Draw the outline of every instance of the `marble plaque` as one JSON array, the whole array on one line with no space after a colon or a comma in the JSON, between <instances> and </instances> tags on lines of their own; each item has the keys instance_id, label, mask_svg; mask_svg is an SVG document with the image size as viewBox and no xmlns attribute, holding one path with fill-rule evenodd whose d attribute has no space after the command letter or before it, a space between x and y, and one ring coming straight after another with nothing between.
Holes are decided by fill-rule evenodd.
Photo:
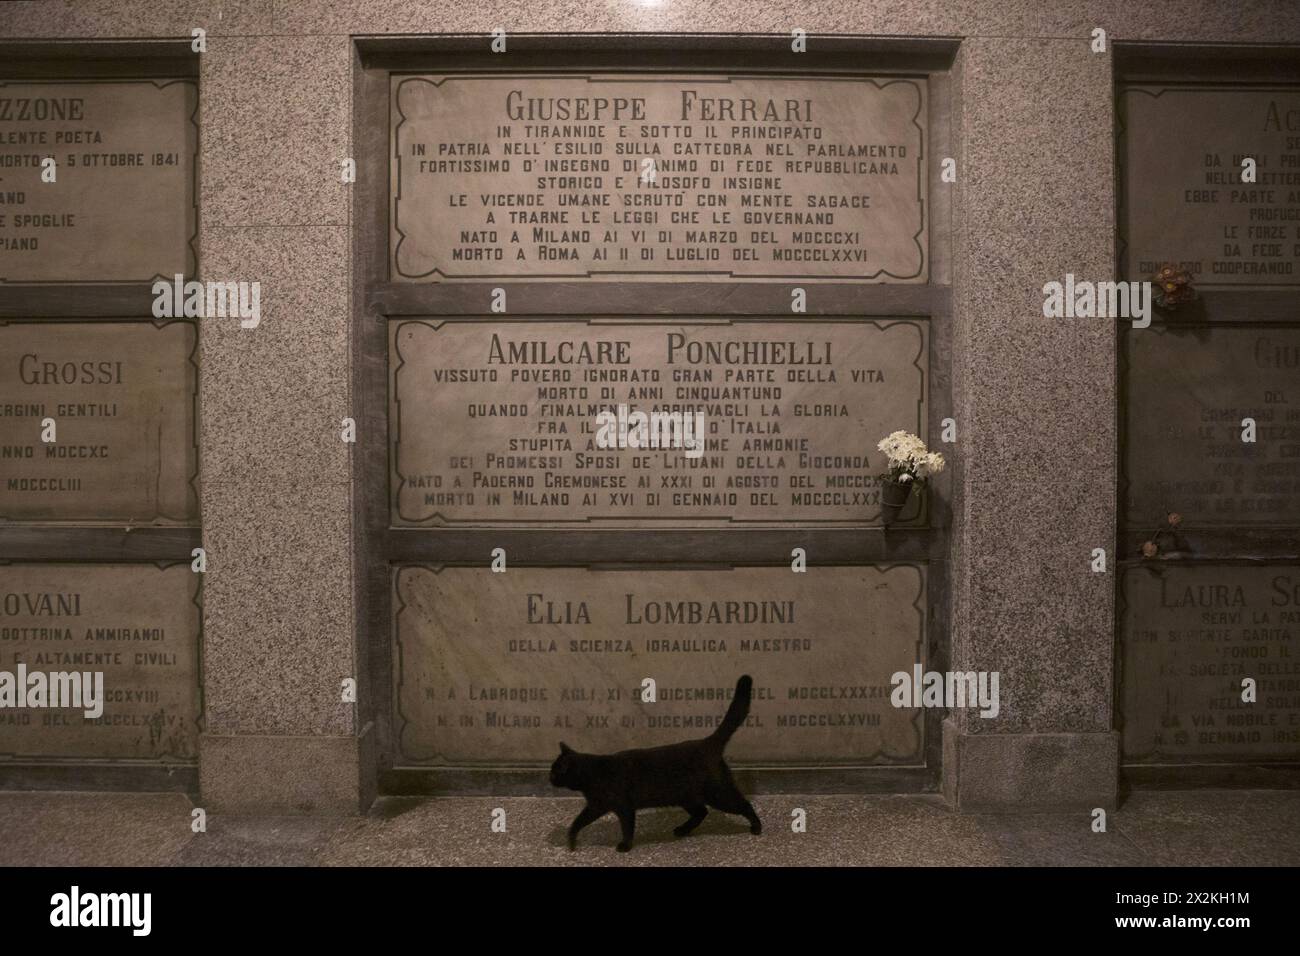
<instances>
[{"instance_id":1,"label":"marble plaque","mask_svg":"<svg viewBox=\"0 0 1300 956\"><path fill-rule=\"evenodd\" d=\"M1184 515L1187 528L1275 526L1293 527L1300 523L1300 328L1211 326L1177 331L1153 328L1126 336L1124 478L1121 488L1125 520L1133 526L1156 528L1170 510ZM1244 418L1256 420L1255 443L1242 441Z\"/></svg>"},{"instance_id":2,"label":"marble plaque","mask_svg":"<svg viewBox=\"0 0 1300 956\"><path fill-rule=\"evenodd\" d=\"M398 765L532 765L553 760L559 740L590 753L657 745L709 735L725 712L738 676L752 674L755 690L750 716L728 746L729 759L744 765L917 765L923 763L923 711L891 706L891 675L923 663L927 572L922 564L822 568L803 576L781 568L617 570L512 567L503 575L484 568L397 567L394 574L394 699ZM642 702L643 680L655 680L656 702Z\"/></svg>"},{"instance_id":3,"label":"marble plaque","mask_svg":"<svg viewBox=\"0 0 1300 956\"><path fill-rule=\"evenodd\" d=\"M197 225L195 186L198 92L195 79L77 82L0 82L0 282L46 283L51 282L142 282L194 272ZM52 182L43 161L53 158Z\"/></svg>"},{"instance_id":4,"label":"marble plaque","mask_svg":"<svg viewBox=\"0 0 1300 956\"><path fill-rule=\"evenodd\" d=\"M1120 612L1122 745L1126 763L1151 763L1203 759L1210 762L1240 758L1295 758L1300 756L1300 565L1222 565L1129 568L1121 577ZM1244 677L1256 680L1256 700L1251 704L1242 700Z\"/></svg>"},{"instance_id":5,"label":"marble plaque","mask_svg":"<svg viewBox=\"0 0 1300 956\"><path fill-rule=\"evenodd\" d=\"M528 279L815 279L924 283L927 279L926 157L927 93L925 80L903 77L820 77L636 74L597 75L401 75L392 77L391 249L393 279L415 281Z\"/></svg>"},{"instance_id":6,"label":"marble plaque","mask_svg":"<svg viewBox=\"0 0 1300 956\"><path fill-rule=\"evenodd\" d=\"M0 321L0 521L69 521L167 525L195 523L198 514L195 415L197 396L197 328L190 322L81 323ZM42 440L52 418L55 441Z\"/></svg>"},{"instance_id":7,"label":"marble plaque","mask_svg":"<svg viewBox=\"0 0 1300 956\"><path fill-rule=\"evenodd\" d=\"M573 320L555 321L390 321L390 413L392 521L395 525L615 522L635 526L704 526L721 523L869 524L881 518L877 475L886 469L878 440L898 428L926 435L928 324L925 320L721 320L683 318L670 321ZM705 445L694 457L681 448L601 447L600 411L618 415L619 406L648 415L700 413ZM900 520L916 520L920 507L915 495Z\"/></svg>"},{"instance_id":8,"label":"marble plaque","mask_svg":"<svg viewBox=\"0 0 1300 956\"><path fill-rule=\"evenodd\" d=\"M1179 263L1191 273L1196 286L1300 286L1300 87L1253 88L1205 86L1177 87L1140 85L1127 87L1119 96L1122 212L1120 223L1122 256L1129 279L1147 280L1165 260ZM1254 182L1243 182L1243 160L1255 160Z\"/></svg>"},{"instance_id":9,"label":"marble plaque","mask_svg":"<svg viewBox=\"0 0 1300 956\"><path fill-rule=\"evenodd\" d=\"M36 699L28 695L27 706L0 706L0 759L51 758L138 759L194 762L202 704L199 689L200 577L184 562L161 569L155 565L67 564L0 564L0 684L25 672L30 689L34 674L102 674L101 713L88 717L85 708L32 706Z\"/></svg>"}]
</instances>

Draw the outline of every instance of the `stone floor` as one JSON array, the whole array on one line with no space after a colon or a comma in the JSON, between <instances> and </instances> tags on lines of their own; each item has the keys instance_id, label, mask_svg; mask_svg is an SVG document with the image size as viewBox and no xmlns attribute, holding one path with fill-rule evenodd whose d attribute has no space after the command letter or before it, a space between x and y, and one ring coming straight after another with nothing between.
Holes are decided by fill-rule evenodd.
<instances>
[{"instance_id":1,"label":"stone floor","mask_svg":"<svg viewBox=\"0 0 1300 956\"><path fill-rule=\"evenodd\" d=\"M575 854L564 849L565 828L582 804L577 798L382 798L367 815L350 818L211 815L206 833L191 833L191 800L176 794L0 793L0 865L494 865L1009 865L1105 866L1110 865L1300 865L1300 791L1250 791L1136 792L1110 817L1107 833L1092 833L1089 815L956 815L931 796L760 796L753 800L766 827L760 837L751 836L741 819L713 812L692 836L678 839L670 831L685 815L677 810L639 813L636 845L630 854L615 853L618 823L611 815L584 830ZM794 807L807 810L807 832L793 833L789 824ZM493 809L505 809L507 833L491 831Z\"/></svg>"}]
</instances>

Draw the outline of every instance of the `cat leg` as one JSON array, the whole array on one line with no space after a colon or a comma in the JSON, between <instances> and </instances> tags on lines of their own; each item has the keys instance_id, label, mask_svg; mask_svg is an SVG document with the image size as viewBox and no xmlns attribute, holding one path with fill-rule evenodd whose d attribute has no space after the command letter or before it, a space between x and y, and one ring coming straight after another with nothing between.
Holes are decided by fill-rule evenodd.
<instances>
[{"instance_id":1,"label":"cat leg","mask_svg":"<svg viewBox=\"0 0 1300 956\"><path fill-rule=\"evenodd\" d=\"M696 829L708 814L708 808L703 804L695 804L682 807L691 815L688 820L674 829L675 836L686 836Z\"/></svg>"},{"instance_id":2,"label":"cat leg","mask_svg":"<svg viewBox=\"0 0 1300 956\"><path fill-rule=\"evenodd\" d=\"M606 811L588 803L574 820L568 829L568 846L571 851L576 849L576 842L579 831L605 814Z\"/></svg>"},{"instance_id":3,"label":"cat leg","mask_svg":"<svg viewBox=\"0 0 1300 956\"><path fill-rule=\"evenodd\" d=\"M615 810L619 818L622 830L622 840L615 849L620 852L626 852L631 849L635 830L635 809Z\"/></svg>"},{"instance_id":4,"label":"cat leg","mask_svg":"<svg viewBox=\"0 0 1300 956\"><path fill-rule=\"evenodd\" d=\"M724 812L742 815L749 821L751 833L755 835L761 833L762 825L753 807L730 780L726 782L723 789L716 795L716 799L709 801L713 806Z\"/></svg>"}]
</instances>

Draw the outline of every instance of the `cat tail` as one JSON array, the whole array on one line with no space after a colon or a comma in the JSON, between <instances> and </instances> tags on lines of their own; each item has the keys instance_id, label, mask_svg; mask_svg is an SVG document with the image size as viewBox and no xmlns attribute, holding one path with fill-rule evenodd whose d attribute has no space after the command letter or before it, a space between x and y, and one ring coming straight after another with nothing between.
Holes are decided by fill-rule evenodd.
<instances>
[{"instance_id":1,"label":"cat tail","mask_svg":"<svg viewBox=\"0 0 1300 956\"><path fill-rule=\"evenodd\" d=\"M722 746L726 745L730 738L743 723L749 712L752 694L752 678L747 674L738 679L732 701L722 721L711 737Z\"/></svg>"}]
</instances>

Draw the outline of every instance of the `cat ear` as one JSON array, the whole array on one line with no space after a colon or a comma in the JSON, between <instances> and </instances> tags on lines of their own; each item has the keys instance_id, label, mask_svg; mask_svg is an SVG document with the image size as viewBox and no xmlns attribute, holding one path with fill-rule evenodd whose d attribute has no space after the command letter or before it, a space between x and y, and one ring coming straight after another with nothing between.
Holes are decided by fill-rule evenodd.
<instances>
[{"instance_id":1,"label":"cat ear","mask_svg":"<svg viewBox=\"0 0 1300 956\"><path fill-rule=\"evenodd\" d=\"M561 740L560 747L561 753L571 753L572 749L565 743Z\"/></svg>"}]
</instances>

